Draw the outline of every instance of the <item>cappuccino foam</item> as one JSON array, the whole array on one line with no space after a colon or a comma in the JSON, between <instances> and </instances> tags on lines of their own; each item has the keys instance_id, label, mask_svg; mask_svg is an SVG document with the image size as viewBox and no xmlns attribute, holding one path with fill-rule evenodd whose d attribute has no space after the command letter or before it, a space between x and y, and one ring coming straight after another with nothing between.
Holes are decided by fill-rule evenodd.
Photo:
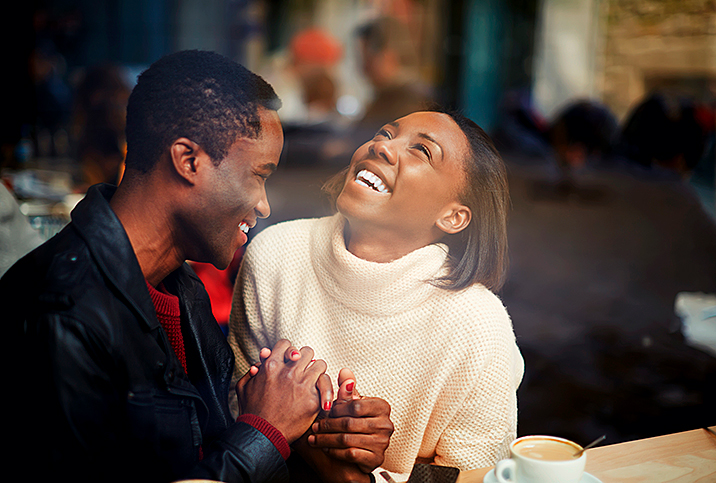
<instances>
[{"instance_id":1,"label":"cappuccino foam","mask_svg":"<svg viewBox=\"0 0 716 483\"><path fill-rule=\"evenodd\" d=\"M516 444L513 449L518 455L528 458L547 461L564 461L576 459L575 453L582 449L578 445L551 439L533 438L535 439L527 439Z\"/></svg>"}]
</instances>

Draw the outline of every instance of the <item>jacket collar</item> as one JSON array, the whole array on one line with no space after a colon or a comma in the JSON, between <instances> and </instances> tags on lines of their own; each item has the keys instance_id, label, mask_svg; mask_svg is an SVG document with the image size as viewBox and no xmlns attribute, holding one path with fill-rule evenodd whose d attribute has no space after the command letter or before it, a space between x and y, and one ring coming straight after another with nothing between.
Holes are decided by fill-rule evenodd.
<instances>
[{"instance_id":1,"label":"jacket collar","mask_svg":"<svg viewBox=\"0 0 716 483\"><path fill-rule=\"evenodd\" d=\"M117 188L108 184L99 184L89 188L85 197L71 213L73 224L87 245L98 266L108 280L134 310L150 331L159 326L154 307L144 281L145 279L128 237L124 229L109 203Z\"/></svg>"}]
</instances>

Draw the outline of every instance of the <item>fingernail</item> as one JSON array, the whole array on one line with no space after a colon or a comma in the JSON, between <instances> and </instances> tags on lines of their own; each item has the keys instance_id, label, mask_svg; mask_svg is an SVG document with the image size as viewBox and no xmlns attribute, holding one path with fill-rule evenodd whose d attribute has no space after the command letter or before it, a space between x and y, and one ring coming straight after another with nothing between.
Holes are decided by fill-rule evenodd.
<instances>
[{"instance_id":1,"label":"fingernail","mask_svg":"<svg viewBox=\"0 0 716 483\"><path fill-rule=\"evenodd\" d=\"M317 422L313 424L311 429L312 429L313 432L316 433L319 431L319 422L318 424Z\"/></svg>"},{"instance_id":2,"label":"fingernail","mask_svg":"<svg viewBox=\"0 0 716 483\"><path fill-rule=\"evenodd\" d=\"M294 350L293 352L292 350L291 357L300 355L300 352L296 350Z\"/></svg>"},{"instance_id":3,"label":"fingernail","mask_svg":"<svg viewBox=\"0 0 716 483\"><path fill-rule=\"evenodd\" d=\"M324 402L323 409L326 411L330 411L332 404L330 401L326 401L328 402Z\"/></svg>"},{"instance_id":4,"label":"fingernail","mask_svg":"<svg viewBox=\"0 0 716 483\"><path fill-rule=\"evenodd\" d=\"M354 388L355 383L353 382L350 383L346 385L346 389L348 392L352 392Z\"/></svg>"},{"instance_id":5,"label":"fingernail","mask_svg":"<svg viewBox=\"0 0 716 483\"><path fill-rule=\"evenodd\" d=\"M316 437L313 435L309 435L307 439L307 440L310 445L314 445L315 443Z\"/></svg>"}]
</instances>

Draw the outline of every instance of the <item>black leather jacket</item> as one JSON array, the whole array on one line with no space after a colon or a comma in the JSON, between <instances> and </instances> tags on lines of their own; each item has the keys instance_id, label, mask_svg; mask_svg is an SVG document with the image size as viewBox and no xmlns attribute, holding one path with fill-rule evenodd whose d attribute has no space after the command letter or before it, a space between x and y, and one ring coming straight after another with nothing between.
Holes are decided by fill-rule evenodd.
<instances>
[{"instance_id":1,"label":"black leather jacket","mask_svg":"<svg viewBox=\"0 0 716 483\"><path fill-rule=\"evenodd\" d=\"M200 281L186 263L163 281L169 290L179 296L189 375L185 373L157 319L141 270L125 232L108 203L115 188L105 184L93 187L72 213L72 221L63 231L15 264L0 281L0 306L5 327L11 327L8 350L17 355L10 370L19 379L13 382L10 439L13 465L20 470L23 480L52 481L170 481L182 478L204 478L235 482L263 482L288 481L287 468L279 452L263 434L248 424L233 422L228 407L228 393L233 365L232 353L212 314L207 293Z\"/></svg>"}]
</instances>

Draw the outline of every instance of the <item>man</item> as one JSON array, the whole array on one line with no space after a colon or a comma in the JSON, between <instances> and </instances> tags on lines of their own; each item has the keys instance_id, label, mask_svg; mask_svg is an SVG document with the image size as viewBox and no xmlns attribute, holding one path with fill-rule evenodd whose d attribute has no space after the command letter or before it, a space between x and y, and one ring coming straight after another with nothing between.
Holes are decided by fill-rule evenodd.
<instances>
[{"instance_id":1,"label":"man","mask_svg":"<svg viewBox=\"0 0 716 483\"><path fill-rule=\"evenodd\" d=\"M276 110L280 102L271 87L261 78L218 54L188 50L162 58L141 75L127 105L127 166L120 186L95 185L72 213L72 222L59 234L14 265L0 281L0 299L14 338L8 338L20 355L13 363L20 380L11 413L19 427L10 436L25 478L41 480L96 481L171 481L186 477L239 482L286 481L289 445L300 438L313 450L302 450L310 465L328 456L331 463L316 467L329 480L369 481L366 472L379 465L392 429L387 403L372 398L355 402L344 392L313 434L307 433L319 412L320 401L331 402L332 390L324 361L312 361L314 351L281 340L237 386L242 414L234 423L228 408L228 393L234 357L211 312L207 293L185 260L211 263L221 269L229 265L235 251L247 241L246 232L270 212L264 185L279 161L284 137ZM339 427L354 424L350 435Z\"/></svg>"}]
</instances>

